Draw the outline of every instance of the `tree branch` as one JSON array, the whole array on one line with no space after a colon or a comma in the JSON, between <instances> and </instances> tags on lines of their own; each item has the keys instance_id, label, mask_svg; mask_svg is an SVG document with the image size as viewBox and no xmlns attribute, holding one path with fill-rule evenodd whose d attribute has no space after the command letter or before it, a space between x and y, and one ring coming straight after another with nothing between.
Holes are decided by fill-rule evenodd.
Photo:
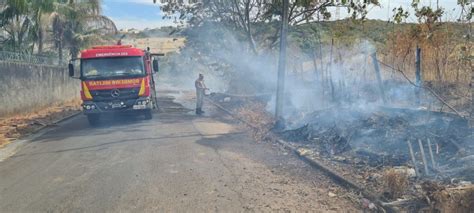
<instances>
[{"instance_id":1,"label":"tree branch","mask_svg":"<svg viewBox=\"0 0 474 213\"><path fill-rule=\"evenodd\" d=\"M405 72L401 70L398 68L394 68L394 67L383 62L377 59L377 61L381 64L394 70L402 74L402 75L409 83L415 87L427 90L428 91L436 98L442 103L445 105L461 118L466 119L466 117L464 116L448 103L444 100L434 91L430 88L426 86L422 85L418 85L411 80L405 73Z\"/></svg>"}]
</instances>

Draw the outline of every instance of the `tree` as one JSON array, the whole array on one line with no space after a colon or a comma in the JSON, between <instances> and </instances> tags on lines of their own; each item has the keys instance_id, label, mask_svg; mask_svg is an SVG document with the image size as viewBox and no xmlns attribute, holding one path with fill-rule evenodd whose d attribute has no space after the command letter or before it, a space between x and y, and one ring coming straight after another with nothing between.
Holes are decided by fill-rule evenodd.
<instances>
[{"instance_id":1,"label":"tree","mask_svg":"<svg viewBox=\"0 0 474 213\"><path fill-rule=\"evenodd\" d=\"M32 18L34 21L32 26L34 34L33 39L37 44L38 46L38 53L43 53L44 36L45 30L44 28L45 24L45 20L49 19L48 18L47 15L52 13L54 10L53 11L53 6L56 1L57 0L37 0L31 2L31 8Z\"/></svg>"},{"instance_id":2,"label":"tree","mask_svg":"<svg viewBox=\"0 0 474 213\"><path fill-rule=\"evenodd\" d=\"M473 17L474 11L473 2L469 0L458 0L458 6L459 4L462 8L462 13L459 21L463 23L468 23L469 25L466 35L466 43L464 48L463 49L463 59L468 65L469 68L470 66L471 74L470 86L471 92L471 99L470 124L471 128L474 128L474 68L472 62L474 58L471 53L472 53L472 46L471 42L472 32L472 26L471 21Z\"/></svg>"},{"instance_id":3,"label":"tree","mask_svg":"<svg viewBox=\"0 0 474 213\"><path fill-rule=\"evenodd\" d=\"M57 48L60 59L62 60L62 56L63 48L68 47L71 58L76 58L81 48L89 45L101 43L107 40L107 35L114 34L117 32L117 28L112 20L105 16L101 15L101 0L91 0L87 2L71 0L64 0L55 4L55 11L52 15L52 30L54 45Z\"/></svg>"},{"instance_id":4,"label":"tree","mask_svg":"<svg viewBox=\"0 0 474 213\"><path fill-rule=\"evenodd\" d=\"M7 0L5 6L0 14L1 21L0 26L6 34L6 36L0 38L0 43L6 48L15 51L30 49L28 42L28 37L30 34L30 30L32 25L32 21L28 15L29 7L29 0Z\"/></svg>"},{"instance_id":5,"label":"tree","mask_svg":"<svg viewBox=\"0 0 474 213\"><path fill-rule=\"evenodd\" d=\"M21 50L28 50L28 52L32 52L36 43L38 46L38 52L41 53L43 49L44 35L44 26L48 24L44 23L47 18L47 14L52 12L53 4L56 0L8 0L3 3L4 7L1 13L1 26L5 31L7 35L2 39L2 43L9 49L16 51Z\"/></svg>"},{"instance_id":6,"label":"tree","mask_svg":"<svg viewBox=\"0 0 474 213\"><path fill-rule=\"evenodd\" d=\"M45 38L48 32L52 34L54 47L58 50L60 59L62 59L63 48L68 48L71 56L75 57L81 48L88 45L102 42L107 39L107 35L116 33L117 29L113 21L101 14L101 0L96 0L5 0L0 6L0 28L4 30L5 35L0 38L0 42L3 48L14 51L26 51L30 53L37 49L38 53L43 53Z\"/></svg>"},{"instance_id":7,"label":"tree","mask_svg":"<svg viewBox=\"0 0 474 213\"><path fill-rule=\"evenodd\" d=\"M278 40L279 26L276 22L281 19L282 11L282 0L267 1L259 0L208 0L206 1L162 1L161 9L166 13L165 18L174 18L193 26L198 26L205 21L219 22L236 31L244 34L250 50L256 54L261 49L273 48ZM335 1L303 0L296 0L290 2L289 9L289 16L288 21L290 25L294 26L304 22L310 22L314 21L319 17L329 18L331 15L327 9L334 6L343 6L348 8L354 18L364 18L367 13L366 9L368 5L378 5L378 0L352 1L342 0L340 4L336 4ZM263 24L274 25L272 36L268 37L263 37L257 42L255 38L259 36L258 31L253 28L259 26Z\"/></svg>"}]
</instances>

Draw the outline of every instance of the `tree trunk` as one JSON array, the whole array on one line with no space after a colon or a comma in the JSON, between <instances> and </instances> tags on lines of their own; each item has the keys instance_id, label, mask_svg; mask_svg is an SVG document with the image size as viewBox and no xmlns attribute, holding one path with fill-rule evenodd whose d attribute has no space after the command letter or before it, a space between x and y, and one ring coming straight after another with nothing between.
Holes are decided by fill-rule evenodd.
<instances>
[{"instance_id":1,"label":"tree trunk","mask_svg":"<svg viewBox=\"0 0 474 213\"><path fill-rule=\"evenodd\" d=\"M43 51L43 44L44 36L43 31L41 27L39 27L38 32L38 52L40 55Z\"/></svg>"},{"instance_id":2,"label":"tree trunk","mask_svg":"<svg viewBox=\"0 0 474 213\"><path fill-rule=\"evenodd\" d=\"M77 58L80 51L80 47L78 46L73 46L75 47L71 47L69 51L70 51L70 55L71 59L73 59Z\"/></svg>"},{"instance_id":3,"label":"tree trunk","mask_svg":"<svg viewBox=\"0 0 474 213\"><path fill-rule=\"evenodd\" d=\"M37 13L37 20L36 20L38 27L38 42L38 52L40 55L43 51L43 45L44 35L42 25L41 13L42 13L41 9L39 9Z\"/></svg>"},{"instance_id":4,"label":"tree trunk","mask_svg":"<svg viewBox=\"0 0 474 213\"><path fill-rule=\"evenodd\" d=\"M436 71L437 77L438 82L441 84L443 80L443 75L440 65L440 60L439 49L437 48L435 48L435 63L434 63L436 67Z\"/></svg>"},{"instance_id":5,"label":"tree trunk","mask_svg":"<svg viewBox=\"0 0 474 213\"><path fill-rule=\"evenodd\" d=\"M332 71L333 59L334 37L331 41L330 54L329 61L328 65L326 69L327 69L327 76L328 84L330 87L332 101L335 102L335 94L332 76Z\"/></svg>"},{"instance_id":6,"label":"tree trunk","mask_svg":"<svg viewBox=\"0 0 474 213\"><path fill-rule=\"evenodd\" d=\"M318 71L317 57L314 49L315 48L311 48L312 63L313 63L314 72L317 77L317 78L319 78ZM319 79L317 79L317 80L318 81Z\"/></svg>"},{"instance_id":7,"label":"tree trunk","mask_svg":"<svg viewBox=\"0 0 474 213\"><path fill-rule=\"evenodd\" d=\"M58 50L59 60L59 64L61 64L63 60L63 51L62 42L60 39L58 42Z\"/></svg>"},{"instance_id":8,"label":"tree trunk","mask_svg":"<svg viewBox=\"0 0 474 213\"><path fill-rule=\"evenodd\" d=\"M252 34L251 29L250 11L251 10L250 5L250 0L246 1L248 2L245 2L245 16L247 27L247 35L249 42L250 47L255 54L259 54L258 53L255 41Z\"/></svg>"}]
</instances>

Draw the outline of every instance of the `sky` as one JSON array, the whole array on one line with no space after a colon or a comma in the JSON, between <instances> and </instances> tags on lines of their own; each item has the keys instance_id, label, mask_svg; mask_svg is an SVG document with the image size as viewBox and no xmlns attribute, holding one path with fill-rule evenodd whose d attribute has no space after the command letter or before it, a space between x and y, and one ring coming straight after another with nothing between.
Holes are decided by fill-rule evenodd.
<instances>
[{"instance_id":1,"label":"sky","mask_svg":"<svg viewBox=\"0 0 474 213\"><path fill-rule=\"evenodd\" d=\"M103 0L103 13L114 21L119 29L128 29L133 28L137 29L154 28L173 25L173 20L162 20L162 14L158 5L153 4L152 0ZM405 8L410 9L411 0L379 0L381 7L369 7L368 19L377 19L386 20L393 16L392 8L402 6ZM439 2L439 6L445 8L445 19L452 20L459 18L460 8L456 5L457 0L421 0L421 5L430 5L436 9L437 1ZM339 17L342 18L347 17L347 9L341 8ZM412 15L406 20L410 22L415 22L416 18ZM335 12L335 8L329 11ZM413 10L409 12L413 15ZM336 16L334 12L332 16Z\"/></svg>"},{"instance_id":2,"label":"sky","mask_svg":"<svg viewBox=\"0 0 474 213\"><path fill-rule=\"evenodd\" d=\"M412 0L379 0L380 6L373 6L369 7L369 11L368 16L369 19L374 19L387 20L394 16L392 10L393 8L402 6L404 9L408 9L411 15L407 20L409 22L417 22L416 17L412 14L414 14L413 8L412 10L411 5ZM447 18L449 20L454 20L458 19L461 11L461 9L457 4L457 0L420 0L420 6L430 6L436 9L437 4L441 7L445 9L445 15L443 20ZM343 13L341 10L341 17Z\"/></svg>"},{"instance_id":3,"label":"sky","mask_svg":"<svg viewBox=\"0 0 474 213\"><path fill-rule=\"evenodd\" d=\"M155 28L163 26L168 26L173 24L171 20L162 20L162 14L158 5L154 4L152 0L102 0L102 6L103 14L107 16L113 20L117 26L118 29L128 29L132 28L139 29L151 28Z\"/></svg>"}]
</instances>

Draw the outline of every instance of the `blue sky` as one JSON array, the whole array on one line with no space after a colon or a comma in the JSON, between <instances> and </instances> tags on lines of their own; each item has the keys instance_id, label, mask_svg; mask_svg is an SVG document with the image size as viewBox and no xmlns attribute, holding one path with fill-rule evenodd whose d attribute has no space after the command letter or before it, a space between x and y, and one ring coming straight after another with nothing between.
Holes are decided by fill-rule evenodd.
<instances>
[{"instance_id":1,"label":"blue sky","mask_svg":"<svg viewBox=\"0 0 474 213\"><path fill-rule=\"evenodd\" d=\"M154 28L162 26L171 25L173 21L167 20L162 20L162 14L160 10L158 5L152 3L152 0L103 0L102 7L103 13L114 21L119 29L126 28L134 28L139 29L150 28Z\"/></svg>"},{"instance_id":2,"label":"blue sky","mask_svg":"<svg viewBox=\"0 0 474 213\"><path fill-rule=\"evenodd\" d=\"M151 28L156 28L156 27L173 25L172 20L162 20L162 14L160 11L159 6L152 3L152 0L103 0L103 10L104 14L112 19L117 25L119 29L126 28L134 28L138 29ZM401 5L405 8L410 8L411 0L379 0L381 7L374 7L369 8L368 18L373 19L379 19L386 20L393 15L392 9ZM440 6L446 9L446 17L450 20L454 20L459 17L460 11L456 4L457 0L438 0ZM436 7L436 0L421 0L421 4ZM345 8L340 8L340 17L343 18L347 15ZM412 15L407 21L413 22L417 20ZM330 10L334 12L334 9Z\"/></svg>"}]
</instances>

